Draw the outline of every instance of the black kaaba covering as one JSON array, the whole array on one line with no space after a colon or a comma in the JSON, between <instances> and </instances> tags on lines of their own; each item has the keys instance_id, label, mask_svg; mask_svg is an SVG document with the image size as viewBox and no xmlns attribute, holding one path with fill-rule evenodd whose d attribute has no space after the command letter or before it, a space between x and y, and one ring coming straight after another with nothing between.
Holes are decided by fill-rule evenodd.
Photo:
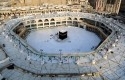
<instances>
[{"instance_id":1,"label":"black kaaba covering","mask_svg":"<svg viewBox=\"0 0 125 80\"><path fill-rule=\"evenodd\" d=\"M59 39L63 40L67 38L67 31L59 31Z\"/></svg>"}]
</instances>

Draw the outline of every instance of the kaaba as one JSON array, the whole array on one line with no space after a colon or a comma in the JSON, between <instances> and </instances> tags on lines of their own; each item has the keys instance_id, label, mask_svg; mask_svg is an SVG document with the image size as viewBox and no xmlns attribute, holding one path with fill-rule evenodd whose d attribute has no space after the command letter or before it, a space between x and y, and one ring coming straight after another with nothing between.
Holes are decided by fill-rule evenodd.
<instances>
[{"instance_id":1,"label":"kaaba","mask_svg":"<svg viewBox=\"0 0 125 80\"><path fill-rule=\"evenodd\" d=\"M64 30L60 31L59 32L59 39L63 40L67 38L67 31L62 31Z\"/></svg>"}]
</instances>

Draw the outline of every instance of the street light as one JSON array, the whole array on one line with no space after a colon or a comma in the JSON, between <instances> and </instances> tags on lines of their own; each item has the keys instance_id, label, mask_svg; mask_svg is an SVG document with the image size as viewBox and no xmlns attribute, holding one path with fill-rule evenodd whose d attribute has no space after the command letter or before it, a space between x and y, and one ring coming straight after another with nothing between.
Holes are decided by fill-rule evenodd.
<instances>
[{"instance_id":1,"label":"street light","mask_svg":"<svg viewBox=\"0 0 125 80\"><path fill-rule=\"evenodd\" d=\"M59 49L60 53L60 62L61 60L61 51L63 50Z\"/></svg>"},{"instance_id":2,"label":"street light","mask_svg":"<svg viewBox=\"0 0 125 80\"><path fill-rule=\"evenodd\" d=\"M43 50L41 48L40 51L42 55L42 62L43 60L43 52L42 54Z\"/></svg>"}]
</instances>

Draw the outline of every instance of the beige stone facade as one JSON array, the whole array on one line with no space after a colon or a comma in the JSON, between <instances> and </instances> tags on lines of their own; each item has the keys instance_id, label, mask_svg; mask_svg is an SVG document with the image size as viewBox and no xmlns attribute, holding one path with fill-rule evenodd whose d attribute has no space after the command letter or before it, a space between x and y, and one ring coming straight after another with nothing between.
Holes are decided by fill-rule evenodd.
<instances>
[{"instance_id":1,"label":"beige stone facade","mask_svg":"<svg viewBox=\"0 0 125 80\"><path fill-rule=\"evenodd\" d=\"M74 4L79 4L83 5L88 4L88 0L11 0L10 2L11 6L39 6L44 4L48 4L59 5L67 5L65 4L69 5Z\"/></svg>"},{"instance_id":2,"label":"beige stone facade","mask_svg":"<svg viewBox=\"0 0 125 80\"><path fill-rule=\"evenodd\" d=\"M53 5L60 4L58 5L62 4L66 4L66 0L25 0L24 4L25 2L25 5L30 6L28 5L34 6L38 6L44 4L55 4Z\"/></svg>"},{"instance_id":3,"label":"beige stone facade","mask_svg":"<svg viewBox=\"0 0 125 80\"><path fill-rule=\"evenodd\" d=\"M120 8L121 2L121 0L97 0L96 3L96 11L100 13L104 13L102 12L107 13L117 13L118 14Z\"/></svg>"},{"instance_id":4,"label":"beige stone facade","mask_svg":"<svg viewBox=\"0 0 125 80\"><path fill-rule=\"evenodd\" d=\"M59 5L64 4L62 5L69 4L75 4L75 3L79 4L80 2L80 0L11 0L11 6L39 6L44 4L48 4Z\"/></svg>"}]
</instances>

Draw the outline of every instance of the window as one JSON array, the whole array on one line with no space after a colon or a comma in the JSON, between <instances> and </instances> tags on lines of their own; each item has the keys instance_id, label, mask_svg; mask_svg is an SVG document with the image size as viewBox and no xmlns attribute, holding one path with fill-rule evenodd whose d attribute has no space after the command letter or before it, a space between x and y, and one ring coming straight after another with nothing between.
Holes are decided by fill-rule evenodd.
<instances>
[{"instance_id":1,"label":"window","mask_svg":"<svg viewBox=\"0 0 125 80\"><path fill-rule=\"evenodd\" d=\"M107 4L115 4L116 0L107 0Z\"/></svg>"}]
</instances>

